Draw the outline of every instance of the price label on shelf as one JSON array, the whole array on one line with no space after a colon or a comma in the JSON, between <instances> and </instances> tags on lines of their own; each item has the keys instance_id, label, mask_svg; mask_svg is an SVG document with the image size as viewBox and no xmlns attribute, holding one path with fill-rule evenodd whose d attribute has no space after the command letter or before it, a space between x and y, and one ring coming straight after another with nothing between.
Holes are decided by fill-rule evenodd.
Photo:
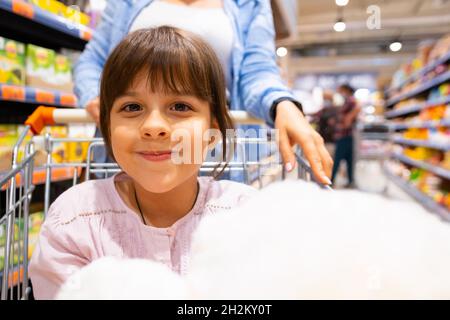
<instances>
[{"instance_id":1,"label":"price label on shelf","mask_svg":"<svg viewBox=\"0 0 450 320\"><path fill-rule=\"evenodd\" d=\"M1 88L1 96L3 100L25 101L26 94L25 93L25 88L19 86L15 86L3 85Z\"/></svg>"},{"instance_id":2,"label":"price label on shelf","mask_svg":"<svg viewBox=\"0 0 450 320\"><path fill-rule=\"evenodd\" d=\"M70 106L75 107L76 105L76 97L72 94L61 94L60 99L60 104L63 106Z\"/></svg>"},{"instance_id":3,"label":"price label on shelf","mask_svg":"<svg viewBox=\"0 0 450 320\"><path fill-rule=\"evenodd\" d=\"M28 18L31 19L34 17L34 10L32 5L23 1L19 0L13 0L12 3L12 11L17 14Z\"/></svg>"},{"instance_id":4,"label":"price label on shelf","mask_svg":"<svg viewBox=\"0 0 450 320\"><path fill-rule=\"evenodd\" d=\"M54 105L55 103L55 95L51 92L46 91L36 90L35 98L38 103L41 103Z\"/></svg>"}]
</instances>

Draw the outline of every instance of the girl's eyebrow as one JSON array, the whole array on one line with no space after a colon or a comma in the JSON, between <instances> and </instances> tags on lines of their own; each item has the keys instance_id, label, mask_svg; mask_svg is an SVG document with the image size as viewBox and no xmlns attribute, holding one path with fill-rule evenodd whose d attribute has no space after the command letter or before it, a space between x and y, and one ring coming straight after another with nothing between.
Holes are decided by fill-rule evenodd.
<instances>
[{"instance_id":1,"label":"girl's eyebrow","mask_svg":"<svg viewBox=\"0 0 450 320\"><path fill-rule=\"evenodd\" d=\"M129 96L134 97L138 97L139 95L139 93L137 92L131 91L127 91L129 92L126 92L118 96L118 98L126 97Z\"/></svg>"}]
</instances>

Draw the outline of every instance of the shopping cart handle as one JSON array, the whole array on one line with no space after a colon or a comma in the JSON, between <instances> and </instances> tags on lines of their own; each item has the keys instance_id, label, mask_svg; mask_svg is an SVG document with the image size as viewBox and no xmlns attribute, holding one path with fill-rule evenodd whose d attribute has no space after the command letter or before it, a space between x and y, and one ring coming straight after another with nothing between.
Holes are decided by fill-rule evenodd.
<instances>
[{"instance_id":1,"label":"shopping cart handle","mask_svg":"<svg viewBox=\"0 0 450 320\"><path fill-rule=\"evenodd\" d=\"M39 106L27 120L25 124L30 126L31 129L34 134L39 134L45 126L59 124L82 123L92 123L95 121L93 119L85 109L60 109L53 107Z\"/></svg>"},{"instance_id":2,"label":"shopping cart handle","mask_svg":"<svg viewBox=\"0 0 450 320\"><path fill-rule=\"evenodd\" d=\"M39 134L45 126L51 125L55 124L53 116L53 112L56 108L55 107L51 107L39 106L27 119L24 125L28 125L33 133L34 134Z\"/></svg>"},{"instance_id":3,"label":"shopping cart handle","mask_svg":"<svg viewBox=\"0 0 450 320\"><path fill-rule=\"evenodd\" d=\"M295 154L297 161L301 167L302 166L311 176L311 179L316 183L323 189L329 190L333 190L331 187L331 186L324 184L320 183L316 177L315 176L310 166L306 160L304 158L297 154Z\"/></svg>"}]
</instances>

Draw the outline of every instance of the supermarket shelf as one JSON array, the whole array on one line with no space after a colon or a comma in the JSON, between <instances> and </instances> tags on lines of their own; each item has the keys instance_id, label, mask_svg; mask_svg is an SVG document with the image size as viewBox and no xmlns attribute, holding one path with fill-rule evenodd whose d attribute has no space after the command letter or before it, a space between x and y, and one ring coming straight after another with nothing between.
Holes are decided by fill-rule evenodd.
<instances>
[{"instance_id":1,"label":"supermarket shelf","mask_svg":"<svg viewBox=\"0 0 450 320\"><path fill-rule=\"evenodd\" d=\"M433 173L439 176L450 180L450 170L421 161L415 160L408 157L402 154L392 154L392 158L396 159L402 162L418 168L420 168Z\"/></svg>"},{"instance_id":2,"label":"supermarket shelf","mask_svg":"<svg viewBox=\"0 0 450 320\"><path fill-rule=\"evenodd\" d=\"M369 161L370 160L382 160L384 159L386 155L385 154L380 152L381 153L372 152L374 153L367 153L359 155L356 157L358 161L361 160L365 160Z\"/></svg>"},{"instance_id":3,"label":"supermarket shelf","mask_svg":"<svg viewBox=\"0 0 450 320\"><path fill-rule=\"evenodd\" d=\"M361 136L360 139L363 140L387 140L389 136L388 135L387 133L366 132L359 132L360 136Z\"/></svg>"},{"instance_id":4,"label":"supermarket shelf","mask_svg":"<svg viewBox=\"0 0 450 320\"><path fill-rule=\"evenodd\" d=\"M431 212L436 213L446 221L450 221L450 211L443 206L437 203L430 197L419 190L411 184L399 177L394 174L384 165L383 170L386 176L399 187L412 197L418 201L422 205Z\"/></svg>"},{"instance_id":5,"label":"supermarket shelf","mask_svg":"<svg viewBox=\"0 0 450 320\"><path fill-rule=\"evenodd\" d=\"M92 38L93 30L81 24L75 24L68 20L46 11L34 5L28 3L22 0L0 0L0 14L2 18L0 21L0 27L4 36L21 42L32 43L52 48L58 48L63 47L78 50L83 50L86 43Z\"/></svg>"},{"instance_id":6,"label":"supermarket shelf","mask_svg":"<svg viewBox=\"0 0 450 320\"><path fill-rule=\"evenodd\" d=\"M420 85L414 89L409 91L394 98L389 99L386 103L386 107L392 106L393 105L403 100L410 98L426 91L448 80L450 80L450 71L448 71Z\"/></svg>"},{"instance_id":7,"label":"supermarket shelf","mask_svg":"<svg viewBox=\"0 0 450 320\"><path fill-rule=\"evenodd\" d=\"M40 89L31 87L23 86L0 84L0 100L7 101L16 101L31 104L41 104L57 106L68 107L76 107L77 100L74 94L68 93L63 93L56 91L52 90Z\"/></svg>"},{"instance_id":8,"label":"supermarket shelf","mask_svg":"<svg viewBox=\"0 0 450 320\"><path fill-rule=\"evenodd\" d=\"M23 269L22 265L19 269L16 265L15 267L14 265L13 272L8 274L12 275L10 282L8 286L10 288L17 285L18 283L22 283L23 281ZM3 267L0 271L0 283L2 283L3 277ZM1 292L1 287L0 290Z\"/></svg>"},{"instance_id":9,"label":"supermarket shelf","mask_svg":"<svg viewBox=\"0 0 450 320\"><path fill-rule=\"evenodd\" d=\"M390 88L386 91L386 95L388 95L394 91L399 89L408 83L412 82L431 71L438 66L450 60L450 52L449 52L440 58L435 61L433 61L407 78L401 83L398 85L392 88Z\"/></svg>"},{"instance_id":10,"label":"supermarket shelf","mask_svg":"<svg viewBox=\"0 0 450 320\"><path fill-rule=\"evenodd\" d=\"M417 112L434 106L450 103L450 95L444 97L420 104L416 104L411 106L402 108L397 110L392 110L385 113L385 117L388 118L392 118L405 115L411 113Z\"/></svg>"},{"instance_id":11,"label":"supermarket shelf","mask_svg":"<svg viewBox=\"0 0 450 320\"><path fill-rule=\"evenodd\" d=\"M450 143L440 143L427 140L419 140L407 139L399 137L394 137L390 139L395 143L408 145L413 146L425 147L442 150L445 151L450 151Z\"/></svg>"},{"instance_id":12,"label":"supermarket shelf","mask_svg":"<svg viewBox=\"0 0 450 320\"><path fill-rule=\"evenodd\" d=\"M443 119L445 120L435 121L411 121L403 123L391 123L390 125L392 130L400 130L410 128L431 128L442 127L446 127L450 126L450 119Z\"/></svg>"},{"instance_id":13,"label":"supermarket shelf","mask_svg":"<svg viewBox=\"0 0 450 320\"><path fill-rule=\"evenodd\" d=\"M64 181L65 180L73 179L76 169L78 178L81 174L81 167L76 168L72 167L62 167L60 168L52 168L51 179L52 182ZM46 169L41 167L42 168L35 168L33 174L33 185L45 184L46 174ZM21 176L19 173L16 177L16 182L19 186L21 183ZM4 185L1 190L5 190L7 186ZM0 172L0 176L2 175Z\"/></svg>"}]
</instances>

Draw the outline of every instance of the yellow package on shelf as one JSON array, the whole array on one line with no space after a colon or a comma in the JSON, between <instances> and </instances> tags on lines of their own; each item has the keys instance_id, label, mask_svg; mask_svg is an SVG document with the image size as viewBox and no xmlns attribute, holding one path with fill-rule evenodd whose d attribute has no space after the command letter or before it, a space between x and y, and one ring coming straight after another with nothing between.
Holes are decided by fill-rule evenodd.
<instances>
[{"instance_id":1,"label":"yellow package on shelf","mask_svg":"<svg viewBox=\"0 0 450 320\"><path fill-rule=\"evenodd\" d=\"M64 12L64 17L73 22L73 23L80 24L87 26L90 24L90 17L79 10L73 7L66 7L65 14Z\"/></svg>"},{"instance_id":2,"label":"yellow package on shelf","mask_svg":"<svg viewBox=\"0 0 450 320\"><path fill-rule=\"evenodd\" d=\"M12 151L13 147L17 141L18 138L17 125L0 125L0 171L5 171L10 169L11 167Z\"/></svg>"},{"instance_id":3,"label":"yellow package on shelf","mask_svg":"<svg viewBox=\"0 0 450 320\"><path fill-rule=\"evenodd\" d=\"M18 85L25 85L25 45L19 42L12 40L6 38L0 37L0 83Z\"/></svg>"},{"instance_id":4,"label":"yellow package on shelf","mask_svg":"<svg viewBox=\"0 0 450 320\"><path fill-rule=\"evenodd\" d=\"M59 1L53 0L31 0L30 2L35 5L42 9L51 13L67 19L76 24L80 24L88 26L90 22L90 17L82 12L75 6L71 6L69 7Z\"/></svg>"}]
</instances>

